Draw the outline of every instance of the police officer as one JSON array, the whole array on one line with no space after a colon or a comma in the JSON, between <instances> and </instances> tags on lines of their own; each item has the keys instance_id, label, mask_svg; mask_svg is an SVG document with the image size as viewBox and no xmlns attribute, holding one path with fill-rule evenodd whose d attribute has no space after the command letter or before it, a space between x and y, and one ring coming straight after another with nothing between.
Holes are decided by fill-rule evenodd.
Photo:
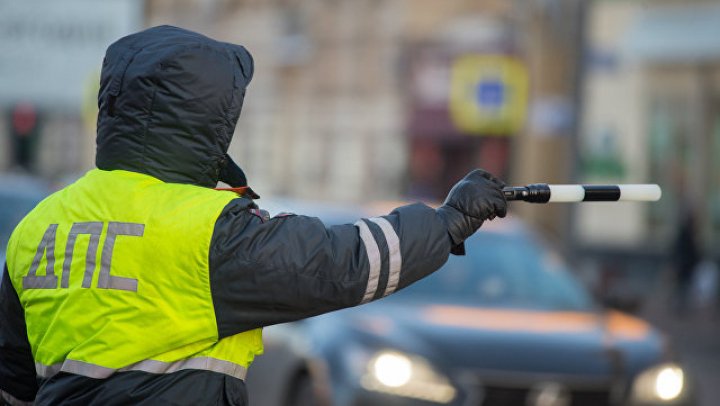
<instances>
[{"instance_id":1,"label":"police officer","mask_svg":"<svg viewBox=\"0 0 720 406\"><path fill-rule=\"evenodd\" d=\"M213 189L220 179L236 187L245 185L244 175L226 154L253 70L253 61L246 49L174 27L159 26L122 38L108 48L102 67L97 136L96 169L41 202L17 227L9 241L0 294L0 395L9 404L117 405L134 404L247 404L243 379L255 355L262 353L261 328L373 301L398 291L438 269L452 252L461 254L464 242L485 220L506 214L501 182L482 170L473 171L452 189L445 203L436 210L421 204L400 207L388 215L327 228L316 218L294 215L269 219L257 209L250 190L244 195Z\"/></svg>"}]
</instances>

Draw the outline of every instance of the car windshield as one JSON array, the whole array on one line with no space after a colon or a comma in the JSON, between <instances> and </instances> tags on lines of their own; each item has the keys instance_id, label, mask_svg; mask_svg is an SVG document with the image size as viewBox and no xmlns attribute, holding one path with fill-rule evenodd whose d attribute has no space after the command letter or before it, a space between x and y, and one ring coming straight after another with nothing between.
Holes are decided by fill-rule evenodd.
<instances>
[{"instance_id":1,"label":"car windshield","mask_svg":"<svg viewBox=\"0 0 720 406\"><path fill-rule=\"evenodd\" d=\"M586 291L569 273L560 259L550 251L536 244L527 237L486 232L476 234L466 242L466 256L451 256L442 269L395 295L395 300L417 300L472 304L477 306L572 311L586 311L593 307L592 301Z\"/></svg>"}]
</instances>

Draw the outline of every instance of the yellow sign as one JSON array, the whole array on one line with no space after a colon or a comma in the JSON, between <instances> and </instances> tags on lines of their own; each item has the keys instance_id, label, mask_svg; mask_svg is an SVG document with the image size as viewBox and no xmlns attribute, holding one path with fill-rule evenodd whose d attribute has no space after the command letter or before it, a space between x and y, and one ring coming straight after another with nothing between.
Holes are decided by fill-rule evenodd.
<instances>
[{"instance_id":1,"label":"yellow sign","mask_svg":"<svg viewBox=\"0 0 720 406\"><path fill-rule=\"evenodd\" d=\"M506 56L490 55L465 55L456 59L453 64L451 74L450 101L450 114L453 124L462 132L484 135L511 135L519 131L523 126L526 114L528 87L528 76L525 66L517 60Z\"/></svg>"}]
</instances>

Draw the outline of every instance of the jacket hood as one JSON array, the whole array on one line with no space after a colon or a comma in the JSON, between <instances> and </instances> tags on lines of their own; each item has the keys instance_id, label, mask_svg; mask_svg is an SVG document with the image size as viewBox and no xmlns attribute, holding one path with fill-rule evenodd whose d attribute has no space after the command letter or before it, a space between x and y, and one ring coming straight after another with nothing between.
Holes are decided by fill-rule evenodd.
<instances>
[{"instance_id":1,"label":"jacket hood","mask_svg":"<svg viewBox=\"0 0 720 406\"><path fill-rule=\"evenodd\" d=\"M97 136L96 167L109 171L119 169L147 174L167 182L192 184L214 188L228 163L227 152L242 106L246 88L252 77L254 68L252 57L244 47L214 40L194 32L172 26L158 26L122 38L108 47L103 63L98 101L99 109Z\"/></svg>"}]
</instances>

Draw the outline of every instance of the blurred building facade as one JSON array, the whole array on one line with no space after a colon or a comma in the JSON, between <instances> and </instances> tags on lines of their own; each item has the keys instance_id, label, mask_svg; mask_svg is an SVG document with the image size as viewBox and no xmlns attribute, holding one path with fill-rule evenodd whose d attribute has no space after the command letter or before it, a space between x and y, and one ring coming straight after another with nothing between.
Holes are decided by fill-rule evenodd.
<instances>
[{"instance_id":1,"label":"blurred building facade","mask_svg":"<svg viewBox=\"0 0 720 406\"><path fill-rule=\"evenodd\" d=\"M700 256L711 259L720 257L719 239L720 197L718 171L720 163L720 45L720 4L708 1L668 1L646 2L622 1L596 1L589 12L583 118L578 145L578 178L585 182L658 183L664 188L661 201L653 204L583 205L575 212L573 233L578 244L602 269L631 275L634 282L624 279L622 283L649 294L647 274L657 276L662 270L677 267L670 261L686 254L677 251L680 230L690 226L697 234L693 236Z\"/></svg>"}]
</instances>

